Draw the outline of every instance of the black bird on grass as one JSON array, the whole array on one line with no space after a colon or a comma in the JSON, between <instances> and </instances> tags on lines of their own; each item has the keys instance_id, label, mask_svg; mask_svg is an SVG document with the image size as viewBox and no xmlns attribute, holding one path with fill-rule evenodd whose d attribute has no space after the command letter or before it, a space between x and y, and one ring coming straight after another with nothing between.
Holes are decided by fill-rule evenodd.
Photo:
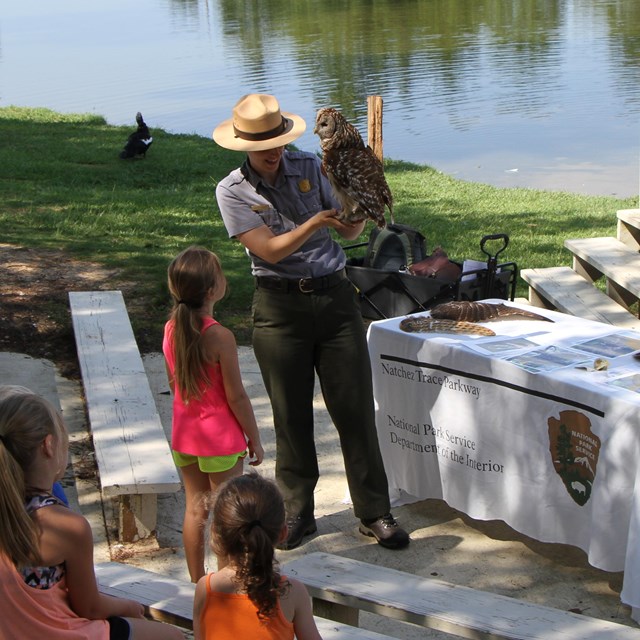
<instances>
[{"instance_id":1,"label":"black bird on grass","mask_svg":"<svg viewBox=\"0 0 640 640\"><path fill-rule=\"evenodd\" d=\"M136 121L138 125L137 130L130 135L123 149L120 154L120 158L124 159L144 157L149 147L151 146L153 139L146 124L143 119L142 115L139 111L136 115Z\"/></svg>"}]
</instances>

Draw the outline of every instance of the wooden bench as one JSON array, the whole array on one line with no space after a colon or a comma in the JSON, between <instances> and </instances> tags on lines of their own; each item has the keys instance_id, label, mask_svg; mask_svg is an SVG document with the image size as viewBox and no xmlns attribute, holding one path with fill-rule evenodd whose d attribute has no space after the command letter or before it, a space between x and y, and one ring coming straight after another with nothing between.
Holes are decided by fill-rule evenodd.
<instances>
[{"instance_id":1,"label":"wooden bench","mask_svg":"<svg viewBox=\"0 0 640 640\"><path fill-rule=\"evenodd\" d=\"M574 316L640 331L640 320L630 312L569 267L552 267L541 269L523 269L520 273L521 278L529 285L529 301L533 306L555 309Z\"/></svg>"},{"instance_id":2,"label":"wooden bench","mask_svg":"<svg viewBox=\"0 0 640 640\"><path fill-rule=\"evenodd\" d=\"M565 240L564 245L573 255L573 267L574 271L593 283L604 276L606 280L606 293L614 300L627 308L638 301L640 297L640 254L616 238L604 237L596 238L574 239Z\"/></svg>"},{"instance_id":3,"label":"wooden bench","mask_svg":"<svg viewBox=\"0 0 640 640\"><path fill-rule=\"evenodd\" d=\"M121 291L69 292L70 306L90 426L103 496L119 498L119 539L124 542L131 542L154 535L157 521L157 494L176 492L182 487L135 340Z\"/></svg>"},{"instance_id":4,"label":"wooden bench","mask_svg":"<svg viewBox=\"0 0 640 640\"><path fill-rule=\"evenodd\" d=\"M357 626L359 610L369 612L466 638L549 640L640 640L639 629L469 588L325 553L311 553L285 564L283 572L297 578L305 584L314 602L314 614Z\"/></svg>"},{"instance_id":5,"label":"wooden bench","mask_svg":"<svg viewBox=\"0 0 640 640\"><path fill-rule=\"evenodd\" d=\"M193 583L179 580L128 565L115 562L97 564L95 568L100 591L108 595L136 600L145 606L146 613L150 618L187 629L192 629L193 603L195 587ZM356 640L390 640L390 637L316 616L315 621L323 640L351 639Z\"/></svg>"}]
</instances>

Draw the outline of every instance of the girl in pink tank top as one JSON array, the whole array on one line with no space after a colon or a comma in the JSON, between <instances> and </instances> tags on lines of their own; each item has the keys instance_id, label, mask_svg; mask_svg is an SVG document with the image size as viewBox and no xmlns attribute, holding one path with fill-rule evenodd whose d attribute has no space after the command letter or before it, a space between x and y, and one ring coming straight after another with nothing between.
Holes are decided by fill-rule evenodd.
<instances>
[{"instance_id":1,"label":"girl in pink tank top","mask_svg":"<svg viewBox=\"0 0 640 640\"><path fill-rule=\"evenodd\" d=\"M181 472L185 490L186 504L183 526L183 540L188 568L192 582L197 582L205 573L204 561L205 553L204 528L209 515L203 496L216 490L223 481L242 474L244 458L248 450L251 466L262 463L264 453L251 403L242 383L235 339L232 332L220 325L213 317L213 307L226 293L226 280L217 256L203 247L191 246L179 254L170 264L168 270L168 285L173 301L173 307L164 331L163 348L170 388L173 393L173 410L171 446L174 460Z\"/></svg>"}]
</instances>

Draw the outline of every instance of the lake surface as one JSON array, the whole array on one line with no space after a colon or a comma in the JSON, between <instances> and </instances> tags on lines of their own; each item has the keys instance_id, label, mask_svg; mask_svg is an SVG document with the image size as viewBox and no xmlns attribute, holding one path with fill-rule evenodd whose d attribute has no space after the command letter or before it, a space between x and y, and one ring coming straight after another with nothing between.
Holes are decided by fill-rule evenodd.
<instances>
[{"instance_id":1,"label":"lake surface","mask_svg":"<svg viewBox=\"0 0 640 640\"><path fill-rule=\"evenodd\" d=\"M384 156L428 165L459 178L503 186L519 186L625 197L638 195L640 187L640 4L638 0L299 0L59 0L0 0L0 105L41 106L64 112L91 112L105 116L110 124L135 126L135 112L141 110L148 124L178 133L195 133L209 137L215 125L231 115L232 104L245 92L275 93L283 109L300 113L309 127L297 144L306 150L319 151L318 138L311 133L317 108L336 106L366 135L367 95L383 96Z\"/></svg>"}]
</instances>

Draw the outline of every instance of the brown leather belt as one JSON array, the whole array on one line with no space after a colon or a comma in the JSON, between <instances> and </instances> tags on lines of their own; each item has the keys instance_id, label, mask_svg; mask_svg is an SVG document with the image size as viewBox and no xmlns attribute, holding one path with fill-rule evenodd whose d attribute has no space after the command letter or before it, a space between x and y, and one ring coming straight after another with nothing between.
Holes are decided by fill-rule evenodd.
<instances>
[{"instance_id":1,"label":"brown leather belt","mask_svg":"<svg viewBox=\"0 0 640 640\"><path fill-rule=\"evenodd\" d=\"M329 275L316 278L307 278L293 279L264 276L256 276L256 288L263 288L284 293L302 293L307 294L328 289L335 286L347 277L344 268L338 271Z\"/></svg>"}]
</instances>

